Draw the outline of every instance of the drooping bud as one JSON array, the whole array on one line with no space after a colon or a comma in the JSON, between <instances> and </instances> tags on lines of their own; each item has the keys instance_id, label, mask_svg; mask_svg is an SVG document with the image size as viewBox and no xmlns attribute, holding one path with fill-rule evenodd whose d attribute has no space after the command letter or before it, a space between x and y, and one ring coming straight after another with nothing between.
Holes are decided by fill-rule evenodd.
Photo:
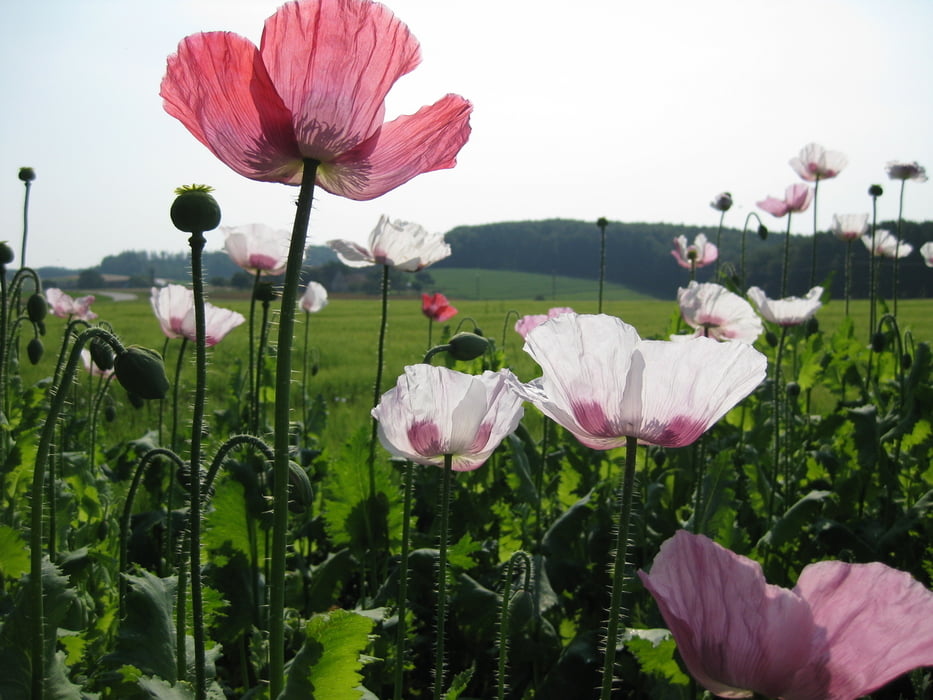
<instances>
[{"instance_id":1,"label":"drooping bud","mask_svg":"<svg viewBox=\"0 0 933 700\"><path fill-rule=\"evenodd\" d=\"M908 353L903 353L901 357L901 368L905 371L910 369L912 365L912 356Z\"/></svg>"},{"instance_id":2,"label":"drooping bud","mask_svg":"<svg viewBox=\"0 0 933 700\"><path fill-rule=\"evenodd\" d=\"M165 371L163 360L160 354L153 350L138 346L130 346L115 358L114 369L117 379L127 391L143 399L161 399L165 397L170 387Z\"/></svg>"},{"instance_id":3,"label":"drooping bud","mask_svg":"<svg viewBox=\"0 0 933 700\"><path fill-rule=\"evenodd\" d=\"M217 202L210 193L214 189L208 186L196 184L175 189L177 196L171 207L170 213L172 222L179 230L189 233L201 233L215 229L221 221L221 211Z\"/></svg>"},{"instance_id":4,"label":"drooping bud","mask_svg":"<svg viewBox=\"0 0 933 700\"><path fill-rule=\"evenodd\" d=\"M872 336L871 343L871 347L874 352L879 353L884 351L886 344L886 339L884 333L880 331L876 331Z\"/></svg>"},{"instance_id":5,"label":"drooping bud","mask_svg":"<svg viewBox=\"0 0 933 700\"><path fill-rule=\"evenodd\" d=\"M32 365L37 365L40 361L44 352L44 347L41 341L37 336L31 339L27 345L27 353L29 360Z\"/></svg>"},{"instance_id":6,"label":"drooping bud","mask_svg":"<svg viewBox=\"0 0 933 700\"><path fill-rule=\"evenodd\" d=\"M759 225L758 229L758 233L759 237L763 241L767 239L768 233L768 229L763 225Z\"/></svg>"},{"instance_id":7,"label":"drooping bud","mask_svg":"<svg viewBox=\"0 0 933 700\"><path fill-rule=\"evenodd\" d=\"M114 354L109 344L100 338L93 338L90 343L89 350L92 360L97 367L103 372L114 368Z\"/></svg>"},{"instance_id":8,"label":"drooping bud","mask_svg":"<svg viewBox=\"0 0 933 700\"><path fill-rule=\"evenodd\" d=\"M489 346L487 339L475 333L469 332L462 332L454 335L448 342L449 347L448 352L455 359L461 361L471 361L485 354Z\"/></svg>"},{"instance_id":9,"label":"drooping bud","mask_svg":"<svg viewBox=\"0 0 933 700\"><path fill-rule=\"evenodd\" d=\"M111 404L109 404L104 407L104 415L105 421L109 423L113 422L116 418L116 408Z\"/></svg>"},{"instance_id":10,"label":"drooping bud","mask_svg":"<svg viewBox=\"0 0 933 700\"><path fill-rule=\"evenodd\" d=\"M291 460L289 463L289 502L288 507L291 512L300 513L305 511L308 505L313 502L313 490L310 479L307 473L301 466Z\"/></svg>"},{"instance_id":11,"label":"drooping bud","mask_svg":"<svg viewBox=\"0 0 933 700\"><path fill-rule=\"evenodd\" d=\"M38 293L33 293L28 299L26 305L27 315L31 323L37 323L43 320L46 316L48 312L48 305L44 297Z\"/></svg>"}]
</instances>

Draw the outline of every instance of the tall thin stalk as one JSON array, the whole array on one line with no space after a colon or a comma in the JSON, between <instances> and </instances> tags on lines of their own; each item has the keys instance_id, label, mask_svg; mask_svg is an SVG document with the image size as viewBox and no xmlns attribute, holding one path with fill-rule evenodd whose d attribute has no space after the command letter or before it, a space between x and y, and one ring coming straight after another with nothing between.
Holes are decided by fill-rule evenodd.
<instances>
[{"instance_id":1,"label":"tall thin stalk","mask_svg":"<svg viewBox=\"0 0 933 700\"><path fill-rule=\"evenodd\" d=\"M897 238L895 246L895 250L893 266L893 287L892 291L893 303L893 315L897 317L898 301L898 288L899 250L901 242L902 230L902 221L904 194L906 179L901 180L899 199L899 205L896 234Z\"/></svg>"},{"instance_id":2,"label":"tall thin stalk","mask_svg":"<svg viewBox=\"0 0 933 700\"><path fill-rule=\"evenodd\" d=\"M781 298L787 297L787 286L789 263L789 254L791 231L791 226L792 212L788 211L787 216L787 227L785 236L785 240L783 260L781 293Z\"/></svg>"},{"instance_id":3,"label":"tall thin stalk","mask_svg":"<svg viewBox=\"0 0 933 700\"><path fill-rule=\"evenodd\" d=\"M813 231L812 244L810 281L809 286L812 290L816 283L817 247L818 231L817 209L819 182L821 178L817 175L814 182L813 207Z\"/></svg>"},{"instance_id":4,"label":"tall thin stalk","mask_svg":"<svg viewBox=\"0 0 933 700\"><path fill-rule=\"evenodd\" d=\"M441 487L441 517L439 537L438 576L438 600L437 607L435 673L433 693L434 700L439 700L443 697L445 681L445 631L447 600L447 570L450 496L452 477L452 455L445 453Z\"/></svg>"},{"instance_id":5,"label":"tall thin stalk","mask_svg":"<svg viewBox=\"0 0 933 700\"><path fill-rule=\"evenodd\" d=\"M404 470L404 492L402 530L402 544L398 586L396 644L396 661L393 696L394 700L402 700L407 639L406 623L408 586L408 561L410 550L410 525L412 504L414 469L413 464L410 460L406 460Z\"/></svg>"},{"instance_id":6,"label":"tall thin stalk","mask_svg":"<svg viewBox=\"0 0 933 700\"><path fill-rule=\"evenodd\" d=\"M871 247L869 261L870 281L869 279L870 294L869 342L875 330L877 317L876 305L877 297L877 257L875 252L877 223L877 199L882 194L882 190L880 186L874 185L868 190L872 200Z\"/></svg>"},{"instance_id":7,"label":"tall thin stalk","mask_svg":"<svg viewBox=\"0 0 933 700\"><path fill-rule=\"evenodd\" d=\"M600 217L597 221L597 225L601 232L600 255L599 281L598 304L598 308L597 313L602 313L603 305L603 297L605 273L606 252L606 228L609 222L604 217Z\"/></svg>"},{"instance_id":8,"label":"tall thin stalk","mask_svg":"<svg viewBox=\"0 0 933 700\"><path fill-rule=\"evenodd\" d=\"M289 455L290 440L291 350L294 331L294 318L308 229L318 161L306 157L295 216L282 292L279 320L276 362L274 418L274 453L273 522L269 590L269 638L270 698L279 698L284 686L285 642L284 625L286 558L288 515Z\"/></svg>"}]
</instances>

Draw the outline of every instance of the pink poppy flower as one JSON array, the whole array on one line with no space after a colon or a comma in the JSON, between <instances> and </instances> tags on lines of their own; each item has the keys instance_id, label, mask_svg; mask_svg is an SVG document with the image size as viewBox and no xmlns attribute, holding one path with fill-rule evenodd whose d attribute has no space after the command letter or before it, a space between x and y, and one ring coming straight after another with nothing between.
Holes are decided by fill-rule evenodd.
<instances>
[{"instance_id":1,"label":"pink poppy flower","mask_svg":"<svg viewBox=\"0 0 933 700\"><path fill-rule=\"evenodd\" d=\"M695 238L693 244L688 245L686 236L681 235L674 239L674 248L671 252L678 264L682 267L689 269L697 269L705 266L715 261L718 257L718 249L716 245L710 242L704 234L700 233Z\"/></svg>"},{"instance_id":2,"label":"pink poppy flower","mask_svg":"<svg viewBox=\"0 0 933 700\"><path fill-rule=\"evenodd\" d=\"M766 357L746 343L721 343L703 336L684 342L642 340L633 327L614 317L603 315L580 315L567 313L549 320L527 334L524 348L542 369L543 376L526 384L517 383L516 390L526 400L536 405L543 413L572 433L583 444L594 449L606 450L624 445L628 436L651 444L669 447L689 445L763 381L766 373Z\"/></svg>"},{"instance_id":3,"label":"pink poppy flower","mask_svg":"<svg viewBox=\"0 0 933 700\"><path fill-rule=\"evenodd\" d=\"M443 322L450 319L458 313L457 309L450 305L446 297L442 293L437 293L430 295L422 293L422 311L425 316L431 320L437 322Z\"/></svg>"},{"instance_id":4,"label":"pink poppy flower","mask_svg":"<svg viewBox=\"0 0 933 700\"><path fill-rule=\"evenodd\" d=\"M521 317L514 326L514 330L520 334L524 340L529 332L551 318L566 313L575 313L573 309L569 307L552 307L546 314L528 315Z\"/></svg>"},{"instance_id":5,"label":"pink poppy flower","mask_svg":"<svg viewBox=\"0 0 933 700\"><path fill-rule=\"evenodd\" d=\"M380 196L420 174L454 166L456 155L469 137L471 104L460 96L448 95L432 105L384 124L385 97L397 79L414 69L420 61L420 46L406 26L383 5L365 0L304 0L285 4L265 21L260 47L231 32L196 33L181 41L177 53L169 57L160 92L166 110L231 169L250 179L297 185L301 182L305 157L319 161L315 184L334 194L360 201Z\"/></svg>"},{"instance_id":6,"label":"pink poppy flower","mask_svg":"<svg viewBox=\"0 0 933 700\"><path fill-rule=\"evenodd\" d=\"M933 663L933 594L908 574L878 563L860 564L826 561L808 565L801 573L795 588L791 590L766 583L759 563L731 552L703 536L680 531L662 545L649 574L639 570L640 580L655 598L687 668L696 680L715 695L730 698L752 697L753 693L785 700L853 700L868 694L910 670Z\"/></svg>"},{"instance_id":7,"label":"pink poppy flower","mask_svg":"<svg viewBox=\"0 0 933 700\"><path fill-rule=\"evenodd\" d=\"M57 288L47 288L44 293L53 315L67 319L78 319L88 321L95 319L99 316L90 309L90 305L96 300L94 295L83 296L76 299Z\"/></svg>"},{"instance_id":8,"label":"pink poppy flower","mask_svg":"<svg viewBox=\"0 0 933 700\"><path fill-rule=\"evenodd\" d=\"M792 212L803 212L809 207L813 197L813 190L807 185L797 183L786 188L784 201L771 197L757 203L758 207L778 218L782 217Z\"/></svg>"},{"instance_id":9,"label":"pink poppy flower","mask_svg":"<svg viewBox=\"0 0 933 700\"><path fill-rule=\"evenodd\" d=\"M377 421L380 442L393 455L425 465L444 466L444 455L452 455L452 469L456 471L471 471L483 465L505 437L515 430L523 415L522 400L510 389L509 378L513 376L509 370L487 371L480 375L469 375L442 367L419 364L406 367L396 386L384 394L372 414Z\"/></svg>"},{"instance_id":10,"label":"pink poppy flower","mask_svg":"<svg viewBox=\"0 0 933 700\"><path fill-rule=\"evenodd\" d=\"M866 234L862 236L863 243L870 253L874 256L890 258L903 258L909 255L913 250L913 246L909 243L904 241L900 241L889 230L879 229L875 231L874 243L870 234Z\"/></svg>"},{"instance_id":11,"label":"pink poppy flower","mask_svg":"<svg viewBox=\"0 0 933 700\"><path fill-rule=\"evenodd\" d=\"M924 167L919 165L916 161L912 162L889 161L885 167L887 173L890 179L895 180L913 180L919 183L925 182L928 180Z\"/></svg>"},{"instance_id":12,"label":"pink poppy flower","mask_svg":"<svg viewBox=\"0 0 933 700\"><path fill-rule=\"evenodd\" d=\"M710 206L716 210L722 212L728 211L733 206L733 201L731 193L727 192L721 192L710 202Z\"/></svg>"},{"instance_id":13,"label":"pink poppy flower","mask_svg":"<svg viewBox=\"0 0 933 700\"><path fill-rule=\"evenodd\" d=\"M848 162L845 155L837 151L827 151L822 145L811 143L803 147L798 156L790 160L789 163L795 172L804 180L810 182L834 178L844 169Z\"/></svg>"},{"instance_id":14,"label":"pink poppy flower","mask_svg":"<svg viewBox=\"0 0 933 700\"><path fill-rule=\"evenodd\" d=\"M933 241L922 244L920 248L920 253L923 258L924 262L927 267L933 267Z\"/></svg>"},{"instance_id":15,"label":"pink poppy flower","mask_svg":"<svg viewBox=\"0 0 933 700\"><path fill-rule=\"evenodd\" d=\"M695 330L694 336L672 336L671 340L681 340L691 337L705 336L720 340L734 340L753 344L763 331L761 320L747 301L718 284L691 281L687 288L678 288L678 301L684 321Z\"/></svg>"},{"instance_id":16,"label":"pink poppy flower","mask_svg":"<svg viewBox=\"0 0 933 700\"><path fill-rule=\"evenodd\" d=\"M801 324L813 317L822 305L821 297L824 291L821 286L816 286L809 291L805 297L788 297L775 300L768 298L764 291L758 287L753 287L748 290L747 294L760 313L766 320L781 326L793 326Z\"/></svg>"},{"instance_id":17,"label":"pink poppy flower","mask_svg":"<svg viewBox=\"0 0 933 700\"><path fill-rule=\"evenodd\" d=\"M346 240L327 240L327 245L333 249L344 264L355 268L376 265L385 265L409 272L419 271L450 255L451 251L442 234L431 233L418 224L399 220L391 221L387 216L383 215L370 235L368 247Z\"/></svg>"},{"instance_id":18,"label":"pink poppy flower","mask_svg":"<svg viewBox=\"0 0 933 700\"><path fill-rule=\"evenodd\" d=\"M196 339L196 335L193 291L181 285L169 285L161 288L152 287L150 300L154 312L164 334L169 338L185 338L194 343ZM245 317L240 313L205 303L205 346L210 347L216 345L233 329L245 322Z\"/></svg>"},{"instance_id":19,"label":"pink poppy flower","mask_svg":"<svg viewBox=\"0 0 933 700\"><path fill-rule=\"evenodd\" d=\"M262 223L254 223L238 227L222 226L221 230L225 235L225 249L233 262L246 271L272 276L284 274L286 267L290 238L290 231L274 229Z\"/></svg>"},{"instance_id":20,"label":"pink poppy flower","mask_svg":"<svg viewBox=\"0 0 933 700\"><path fill-rule=\"evenodd\" d=\"M309 313L316 313L322 310L328 303L328 295L324 286L317 282L309 281L306 286L305 291L299 301L299 308L303 311Z\"/></svg>"},{"instance_id":21,"label":"pink poppy flower","mask_svg":"<svg viewBox=\"0 0 933 700\"><path fill-rule=\"evenodd\" d=\"M838 239L846 241L856 240L862 236L867 232L869 215L867 214L846 214L844 215L834 214L831 228L832 232Z\"/></svg>"}]
</instances>

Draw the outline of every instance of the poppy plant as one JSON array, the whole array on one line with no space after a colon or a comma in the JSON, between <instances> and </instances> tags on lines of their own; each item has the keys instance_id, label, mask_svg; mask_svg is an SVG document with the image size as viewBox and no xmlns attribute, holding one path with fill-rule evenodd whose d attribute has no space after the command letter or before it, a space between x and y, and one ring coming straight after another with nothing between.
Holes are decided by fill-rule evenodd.
<instances>
[{"instance_id":1,"label":"poppy plant","mask_svg":"<svg viewBox=\"0 0 933 700\"><path fill-rule=\"evenodd\" d=\"M801 324L813 317L822 305L821 297L823 293L823 287L818 286L811 289L804 298L790 297L775 300L768 298L764 291L758 287L751 287L747 293L752 302L765 319L780 326L793 326Z\"/></svg>"},{"instance_id":2,"label":"poppy plant","mask_svg":"<svg viewBox=\"0 0 933 700\"><path fill-rule=\"evenodd\" d=\"M429 232L419 224L400 220L391 220L383 214L369 237L367 247L348 240L329 240L326 244L335 251L342 262L351 267L365 267L379 264L408 272L419 271L450 255L451 251L442 234Z\"/></svg>"},{"instance_id":3,"label":"poppy plant","mask_svg":"<svg viewBox=\"0 0 933 700\"><path fill-rule=\"evenodd\" d=\"M277 276L284 273L287 261L290 235L288 231L274 229L262 223L254 223L238 227L222 226L221 230L225 235L225 250L235 264L246 271L271 276Z\"/></svg>"},{"instance_id":4,"label":"poppy plant","mask_svg":"<svg viewBox=\"0 0 933 700\"><path fill-rule=\"evenodd\" d=\"M44 294L49 304L52 314L58 317L68 319L76 319L88 321L97 318L97 314L90 310L90 306L95 300L95 296L89 295L75 299L58 288L47 288Z\"/></svg>"},{"instance_id":5,"label":"poppy plant","mask_svg":"<svg viewBox=\"0 0 933 700\"><path fill-rule=\"evenodd\" d=\"M152 287L150 300L155 315L165 336L169 338L184 338L193 342L196 338L194 296L192 291L181 285L169 285L161 288ZM245 322L245 318L242 314L207 303L205 307L205 347L215 346L233 329Z\"/></svg>"},{"instance_id":6,"label":"poppy plant","mask_svg":"<svg viewBox=\"0 0 933 700\"><path fill-rule=\"evenodd\" d=\"M515 324L514 329L524 339L530 331L537 327L548 320L564 313L575 313L573 309L569 307L553 307L545 314L527 315L520 318Z\"/></svg>"},{"instance_id":7,"label":"poppy plant","mask_svg":"<svg viewBox=\"0 0 933 700\"><path fill-rule=\"evenodd\" d=\"M420 364L405 367L405 373L399 377L396 386L384 394L371 414L379 423L379 440L390 453L423 465L444 466L444 455L451 455L451 468L455 471L471 471L483 465L505 437L515 430L523 415L522 400L511 388L517 381L509 370L487 371L480 375L469 375L442 367Z\"/></svg>"},{"instance_id":8,"label":"poppy plant","mask_svg":"<svg viewBox=\"0 0 933 700\"><path fill-rule=\"evenodd\" d=\"M420 64L420 45L408 29L386 6L365 0L305 0L285 4L266 20L259 48L246 38L230 32L210 32L188 35L169 58L160 91L165 109L233 171L255 180L298 185L302 179L306 159L317 161L316 184L329 192L356 200L376 198L422 173L455 166L457 154L469 137L470 102L452 93L412 114L385 123L385 98L396 81Z\"/></svg>"},{"instance_id":9,"label":"poppy plant","mask_svg":"<svg viewBox=\"0 0 933 700\"><path fill-rule=\"evenodd\" d=\"M761 320L747 301L738 295L715 283L698 283L692 280L687 288L678 288L678 300L683 320L696 331L693 336L671 336L672 340L683 340L690 337L706 336L719 340L734 340L753 344L763 331Z\"/></svg>"},{"instance_id":10,"label":"poppy plant","mask_svg":"<svg viewBox=\"0 0 933 700\"><path fill-rule=\"evenodd\" d=\"M705 234L700 233L694 239L693 244L688 244L686 236L680 235L674 239L674 248L671 252L678 265L692 271L705 266L715 261L718 257L718 250L715 244L709 242Z\"/></svg>"},{"instance_id":11,"label":"poppy plant","mask_svg":"<svg viewBox=\"0 0 933 700\"><path fill-rule=\"evenodd\" d=\"M766 371L766 358L746 343L722 343L701 337L684 342L642 340L634 328L615 317L604 315L580 315L567 313L549 320L526 335L524 348L542 369L543 376L523 385L514 380L519 394L589 447L603 451L625 445L627 436L662 447L688 446L762 382Z\"/></svg>"},{"instance_id":12,"label":"poppy plant","mask_svg":"<svg viewBox=\"0 0 933 700\"><path fill-rule=\"evenodd\" d=\"M802 179L808 182L835 178L848 163L846 156L842 153L837 151L829 151L817 143L810 143L803 147L798 156L788 161L792 168Z\"/></svg>"},{"instance_id":13,"label":"poppy plant","mask_svg":"<svg viewBox=\"0 0 933 700\"><path fill-rule=\"evenodd\" d=\"M639 570L639 578L655 599L691 675L714 695L730 698L751 697L755 694L786 700L853 700L868 694L911 669L933 664L933 594L908 574L878 563L854 564L827 560L804 567L793 590L766 583L759 563L729 551L704 536L680 530L662 545L649 574Z\"/></svg>"},{"instance_id":14,"label":"poppy plant","mask_svg":"<svg viewBox=\"0 0 933 700\"><path fill-rule=\"evenodd\" d=\"M448 320L457 314L458 310L454 307L450 305L446 297L440 293L435 293L431 295L424 293L422 295L422 313L429 319L434 322L443 322Z\"/></svg>"}]
</instances>

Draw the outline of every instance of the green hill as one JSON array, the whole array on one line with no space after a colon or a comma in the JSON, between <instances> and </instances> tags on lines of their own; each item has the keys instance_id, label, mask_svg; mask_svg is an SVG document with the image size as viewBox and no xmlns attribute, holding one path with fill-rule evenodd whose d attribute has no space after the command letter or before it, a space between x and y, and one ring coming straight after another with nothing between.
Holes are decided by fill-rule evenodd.
<instances>
[{"instance_id":1,"label":"green hill","mask_svg":"<svg viewBox=\"0 0 933 700\"><path fill-rule=\"evenodd\" d=\"M487 300L491 299L544 300L558 299L562 301L595 300L598 295L598 280L504 270L441 268L430 268L430 276L434 281L429 290L441 292L451 299ZM614 283L606 283L604 287L604 300L625 301L647 300L653 297Z\"/></svg>"}]
</instances>

